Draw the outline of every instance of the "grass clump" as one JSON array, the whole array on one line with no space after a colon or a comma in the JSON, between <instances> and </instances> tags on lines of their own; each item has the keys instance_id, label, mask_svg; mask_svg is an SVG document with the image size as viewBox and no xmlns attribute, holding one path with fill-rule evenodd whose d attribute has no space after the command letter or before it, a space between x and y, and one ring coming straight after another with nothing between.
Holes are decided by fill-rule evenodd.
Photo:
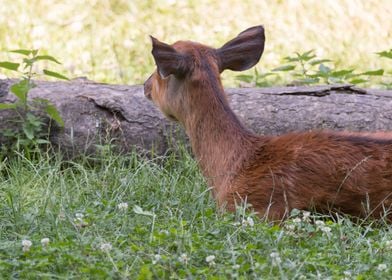
<instances>
[{"instance_id":1,"label":"grass clump","mask_svg":"<svg viewBox=\"0 0 392 280\"><path fill-rule=\"evenodd\" d=\"M0 278L47 279L57 278L172 279L195 278L218 279L236 278L271 279L353 278L357 279L384 278L391 274L392 246L391 226L358 225L345 218L332 219L318 216L305 212L294 211L291 218L281 226L271 225L259 219L245 207L239 207L236 213L222 213L216 209L215 204L195 162L185 151L180 157L171 156L157 160L148 160L135 155L103 157L93 164L84 161L72 162L43 156L34 163L22 156L2 161L0 169Z\"/></svg>"}]
</instances>

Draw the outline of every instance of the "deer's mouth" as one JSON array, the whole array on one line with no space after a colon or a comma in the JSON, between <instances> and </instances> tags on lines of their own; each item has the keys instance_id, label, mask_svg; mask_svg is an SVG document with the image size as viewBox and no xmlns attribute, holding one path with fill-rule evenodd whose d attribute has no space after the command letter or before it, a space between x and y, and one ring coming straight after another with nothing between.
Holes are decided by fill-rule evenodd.
<instances>
[{"instance_id":1,"label":"deer's mouth","mask_svg":"<svg viewBox=\"0 0 392 280\"><path fill-rule=\"evenodd\" d=\"M144 94L147 99L152 100L152 95L151 97L152 89L151 77L152 77L151 75L145 82L144 85Z\"/></svg>"}]
</instances>

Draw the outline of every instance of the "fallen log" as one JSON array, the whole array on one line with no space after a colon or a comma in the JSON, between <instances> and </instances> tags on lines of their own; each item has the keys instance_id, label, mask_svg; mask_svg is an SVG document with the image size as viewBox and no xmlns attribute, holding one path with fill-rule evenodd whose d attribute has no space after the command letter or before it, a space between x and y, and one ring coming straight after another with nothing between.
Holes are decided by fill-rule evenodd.
<instances>
[{"instance_id":1,"label":"fallen log","mask_svg":"<svg viewBox=\"0 0 392 280\"><path fill-rule=\"evenodd\" d=\"M68 156L96 153L98 146L110 143L120 152L126 153L136 149L141 152L152 151L159 155L163 154L179 140L184 140L184 133L178 125L167 121L151 102L144 97L142 86L113 85L98 83L83 79L77 79L70 82L52 82L36 81L37 87L31 90L29 97L49 99L57 107L65 123L64 128L50 129L50 141ZM351 85L323 85L319 86L257 88L234 88L226 90L232 107L243 123L256 133L276 135L292 131L306 131L314 129L348 130L357 131L392 131L392 90L359 89ZM0 80L0 103L13 103L16 99L9 91L10 85L16 81L8 79ZM11 110L0 110L1 132L16 114ZM0 145L5 143L5 138L0 134Z\"/></svg>"}]
</instances>

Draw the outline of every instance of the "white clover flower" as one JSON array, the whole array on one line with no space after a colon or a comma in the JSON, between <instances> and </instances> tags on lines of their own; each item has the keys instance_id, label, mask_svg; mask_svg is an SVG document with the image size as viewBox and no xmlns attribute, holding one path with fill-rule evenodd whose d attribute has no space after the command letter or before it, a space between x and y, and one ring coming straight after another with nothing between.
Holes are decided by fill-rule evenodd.
<instances>
[{"instance_id":1,"label":"white clover flower","mask_svg":"<svg viewBox=\"0 0 392 280\"><path fill-rule=\"evenodd\" d=\"M45 238L41 239L41 245L43 246L47 246L49 244L50 240L49 238Z\"/></svg>"},{"instance_id":2,"label":"white clover flower","mask_svg":"<svg viewBox=\"0 0 392 280\"><path fill-rule=\"evenodd\" d=\"M240 269L240 265L239 264L235 264L234 266L233 264L233 269L236 270Z\"/></svg>"},{"instance_id":3,"label":"white clover flower","mask_svg":"<svg viewBox=\"0 0 392 280\"><path fill-rule=\"evenodd\" d=\"M386 270L387 269L387 265L385 264L380 264L377 266L377 270L382 271Z\"/></svg>"},{"instance_id":4,"label":"white clover flower","mask_svg":"<svg viewBox=\"0 0 392 280\"><path fill-rule=\"evenodd\" d=\"M81 228L87 227L89 224L84 219L84 214L80 213L75 213L75 220L74 218L75 225L76 227Z\"/></svg>"},{"instance_id":5,"label":"white clover flower","mask_svg":"<svg viewBox=\"0 0 392 280\"><path fill-rule=\"evenodd\" d=\"M389 240L385 242L385 248L389 250L392 250L392 240Z\"/></svg>"},{"instance_id":6,"label":"white clover flower","mask_svg":"<svg viewBox=\"0 0 392 280\"><path fill-rule=\"evenodd\" d=\"M31 247L32 246L32 242L29 240L22 240L22 246L25 247Z\"/></svg>"},{"instance_id":7,"label":"white clover flower","mask_svg":"<svg viewBox=\"0 0 392 280\"><path fill-rule=\"evenodd\" d=\"M293 232L295 229L296 228L294 224L286 224L285 226L286 230L291 231Z\"/></svg>"},{"instance_id":8,"label":"white clover flower","mask_svg":"<svg viewBox=\"0 0 392 280\"><path fill-rule=\"evenodd\" d=\"M301 218L297 218L299 217L293 219L294 224L295 223L301 223L302 219L301 221Z\"/></svg>"},{"instance_id":9,"label":"white clover flower","mask_svg":"<svg viewBox=\"0 0 392 280\"><path fill-rule=\"evenodd\" d=\"M287 224L287 222L284 226L285 233L289 236L294 236L295 238L296 234L296 230L297 226L294 224Z\"/></svg>"},{"instance_id":10,"label":"white clover flower","mask_svg":"<svg viewBox=\"0 0 392 280\"><path fill-rule=\"evenodd\" d=\"M253 227L254 225L254 220L250 217L248 217L242 221L242 226L246 227L247 226Z\"/></svg>"},{"instance_id":11,"label":"white clover flower","mask_svg":"<svg viewBox=\"0 0 392 280\"><path fill-rule=\"evenodd\" d=\"M58 219L62 221L64 221L66 217L65 213L62 211L60 211L58 215Z\"/></svg>"},{"instance_id":12,"label":"white clover flower","mask_svg":"<svg viewBox=\"0 0 392 280\"><path fill-rule=\"evenodd\" d=\"M128 208L128 203L124 202L120 203L117 205L117 207L118 209L122 211L126 211Z\"/></svg>"},{"instance_id":13,"label":"white clover flower","mask_svg":"<svg viewBox=\"0 0 392 280\"><path fill-rule=\"evenodd\" d=\"M206 260L207 263L213 263L216 257L214 255L211 255L207 256L205 260Z\"/></svg>"},{"instance_id":14,"label":"white clover flower","mask_svg":"<svg viewBox=\"0 0 392 280\"><path fill-rule=\"evenodd\" d=\"M281 259L279 253L275 252L271 253L270 255L273 267L274 266L276 266L280 264L281 263Z\"/></svg>"},{"instance_id":15,"label":"white clover flower","mask_svg":"<svg viewBox=\"0 0 392 280\"><path fill-rule=\"evenodd\" d=\"M186 264L189 260L188 256L186 256L188 255L184 253L180 255L178 259L179 261Z\"/></svg>"},{"instance_id":16,"label":"white clover flower","mask_svg":"<svg viewBox=\"0 0 392 280\"><path fill-rule=\"evenodd\" d=\"M254 225L254 221L251 217L247 217L247 222L249 226L253 227Z\"/></svg>"},{"instance_id":17,"label":"white clover flower","mask_svg":"<svg viewBox=\"0 0 392 280\"><path fill-rule=\"evenodd\" d=\"M321 227L325 225L326 224L322 221L318 220L316 221L315 222L316 226Z\"/></svg>"},{"instance_id":18,"label":"white clover flower","mask_svg":"<svg viewBox=\"0 0 392 280\"><path fill-rule=\"evenodd\" d=\"M327 226L322 226L324 227L320 227L320 230L325 233L328 234L331 232L331 228Z\"/></svg>"},{"instance_id":19,"label":"white clover flower","mask_svg":"<svg viewBox=\"0 0 392 280\"><path fill-rule=\"evenodd\" d=\"M75 216L77 220L82 220L84 218L84 214L80 213L75 213Z\"/></svg>"},{"instance_id":20,"label":"white clover flower","mask_svg":"<svg viewBox=\"0 0 392 280\"><path fill-rule=\"evenodd\" d=\"M289 269L295 269L297 268L299 264L295 261L292 261L290 260L285 263L285 267L287 267Z\"/></svg>"},{"instance_id":21,"label":"white clover flower","mask_svg":"<svg viewBox=\"0 0 392 280\"><path fill-rule=\"evenodd\" d=\"M310 215L311 213L307 211L303 211L303 218L302 216L303 221L309 221L310 217Z\"/></svg>"},{"instance_id":22,"label":"white clover flower","mask_svg":"<svg viewBox=\"0 0 392 280\"><path fill-rule=\"evenodd\" d=\"M112 245L109 243L103 243L100 245L100 249L105 252L109 252L112 248Z\"/></svg>"},{"instance_id":23,"label":"white clover flower","mask_svg":"<svg viewBox=\"0 0 392 280\"><path fill-rule=\"evenodd\" d=\"M153 259L152 262L154 264L158 263L161 259L161 255L159 254L155 254Z\"/></svg>"},{"instance_id":24,"label":"white clover flower","mask_svg":"<svg viewBox=\"0 0 392 280\"><path fill-rule=\"evenodd\" d=\"M84 214L82 213L75 213L75 217L80 219L84 218Z\"/></svg>"},{"instance_id":25,"label":"white clover flower","mask_svg":"<svg viewBox=\"0 0 392 280\"><path fill-rule=\"evenodd\" d=\"M29 240L22 240L22 248L23 252L25 252L29 251L31 246L32 246L32 242Z\"/></svg>"}]
</instances>

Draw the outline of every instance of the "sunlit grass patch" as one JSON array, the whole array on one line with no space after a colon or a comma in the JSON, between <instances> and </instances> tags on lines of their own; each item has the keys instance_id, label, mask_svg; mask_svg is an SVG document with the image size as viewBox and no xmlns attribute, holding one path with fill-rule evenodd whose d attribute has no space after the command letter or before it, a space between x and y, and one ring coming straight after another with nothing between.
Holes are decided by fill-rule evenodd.
<instances>
[{"instance_id":1,"label":"sunlit grass patch","mask_svg":"<svg viewBox=\"0 0 392 280\"><path fill-rule=\"evenodd\" d=\"M390 18L392 7L388 0L353 1L349 0L343 1L213 1L209 0L195 1L134 1L112 0L95 2L91 1L65 1L55 2L47 0L19 1L3 0L0 10L0 48L4 50L19 48L39 48L56 56L63 62L69 76L86 76L93 80L115 83L142 83L154 67L150 51L149 33L168 43L178 40L192 40L218 47L249 26L264 24L267 37L265 52L261 62L257 67L260 73L266 72L281 65L283 57L313 49L318 56L336 61L340 67L348 68L354 67L362 71L381 68L389 70L388 61L377 59L376 52L390 49L392 45L392 22ZM224 73L225 85L236 85L232 73ZM1 57L7 58L8 54L2 53Z\"/></svg>"}]
</instances>

